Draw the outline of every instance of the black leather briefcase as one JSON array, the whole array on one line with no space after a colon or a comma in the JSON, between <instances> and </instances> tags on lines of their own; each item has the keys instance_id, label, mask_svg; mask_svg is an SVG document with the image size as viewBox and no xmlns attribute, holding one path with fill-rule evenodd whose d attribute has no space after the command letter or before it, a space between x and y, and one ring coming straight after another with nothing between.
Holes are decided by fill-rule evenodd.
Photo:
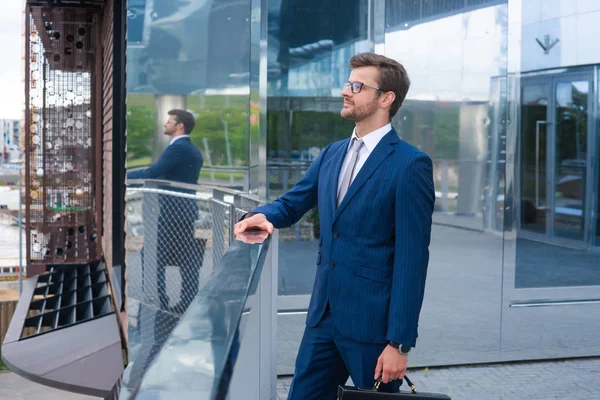
<instances>
[{"instance_id":1,"label":"black leather briefcase","mask_svg":"<svg viewBox=\"0 0 600 400\"><path fill-rule=\"evenodd\" d=\"M410 387L412 391L401 391L394 393L384 393L377 390L381 381L376 381L374 388L360 388L345 386L338 386L338 400L402 400L452 400L449 396L442 394L422 392L417 392L415 387L407 376L405 376L405 380Z\"/></svg>"}]
</instances>

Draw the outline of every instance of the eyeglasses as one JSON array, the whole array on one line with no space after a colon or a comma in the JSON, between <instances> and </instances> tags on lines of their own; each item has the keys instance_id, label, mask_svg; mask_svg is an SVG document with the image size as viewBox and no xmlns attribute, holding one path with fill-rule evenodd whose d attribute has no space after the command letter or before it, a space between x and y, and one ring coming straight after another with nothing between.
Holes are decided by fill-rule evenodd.
<instances>
[{"instance_id":1,"label":"eyeglasses","mask_svg":"<svg viewBox=\"0 0 600 400\"><path fill-rule=\"evenodd\" d=\"M351 87L352 93L357 94L361 92L363 86L365 86L373 89L379 91L383 90L382 89L378 87L373 86L360 82L346 82L344 85L344 89Z\"/></svg>"}]
</instances>

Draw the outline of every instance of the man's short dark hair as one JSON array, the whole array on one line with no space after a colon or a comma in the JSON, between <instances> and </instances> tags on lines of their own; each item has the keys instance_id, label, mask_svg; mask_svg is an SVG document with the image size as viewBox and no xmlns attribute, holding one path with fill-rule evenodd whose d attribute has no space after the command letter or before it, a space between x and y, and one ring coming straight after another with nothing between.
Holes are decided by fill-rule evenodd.
<instances>
[{"instance_id":1,"label":"man's short dark hair","mask_svg":"<svg viewBox=\"0 0 600 400\"><path fill-rule=\"evenodd\" d=\"M382 55L371 53L361 53L353 56L350 60L349 66L353 69L358 67L375 66L379 71L379 78L377 84L383 92L393 91L395 94L395 100L390 107L389 116L390 120L397 113L405 98L410 86L410 80L403 65L396 61Z\"/></svg>"},{"instance_id":2,"label":"man's short dark hair","mask_svg":"<svg viewBox=\"0 0 600 400\"><path fill-rule=\"evenodd\" d=\"M184 129L185 134L190 135L193 130L195 126L195 119L193 115L189 112L184 110L178 109L175 109L168 111L168 115L175 116L178 123L183 123Z\"/></svg>"}]
</instances>

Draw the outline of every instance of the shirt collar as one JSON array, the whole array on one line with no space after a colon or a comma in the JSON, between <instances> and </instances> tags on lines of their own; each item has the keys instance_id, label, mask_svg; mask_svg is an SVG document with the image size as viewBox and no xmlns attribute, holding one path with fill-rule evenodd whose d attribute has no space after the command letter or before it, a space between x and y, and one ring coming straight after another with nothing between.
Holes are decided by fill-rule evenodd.
<instances>
[{"instance_id":1,"label":"shirt collar","mask_svg":"<svg viewBox=\"0 0 600 400\"><path fill-rule=\"evenodd\" d=\"M181 138L188 137L188 135L180 135L182 136L178 136L174 138L170 141L169 145L173 144L175 141Z\"/></svg>"},{"instance_id":2,"label":"shirt collar","mask_svg":"<svg viewBox=\"0 0 600 400\"><path fill-rule=\"evenodd\" d=\"M391 124L389 122L388 124L362 137L365 146L370 153L373 151L379 142L392 128ZM352 138L357 138L356 133L354 128L352 135ZM353 141L351 139L350 143Z\"/></svg>"}]
</instances>

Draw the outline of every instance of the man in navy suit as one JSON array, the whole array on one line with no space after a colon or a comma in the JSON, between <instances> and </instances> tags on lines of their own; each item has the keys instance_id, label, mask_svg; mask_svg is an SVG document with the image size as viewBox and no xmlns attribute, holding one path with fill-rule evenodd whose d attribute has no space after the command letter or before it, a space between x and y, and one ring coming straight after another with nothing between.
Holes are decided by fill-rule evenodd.
<instances>
[{"instance_id":1,"label":"man in navy suit","mask_svg":"<svg viewBox=\"0 0 600 400\"><path fill-rule=\"evenodd\" d=\"M202 263L206 239L196 240L194 236L194 223L198 216L198 207L196 199L164 194L159 196L160 213L158 223L157 262L157 276L161 309L169 309L165 283L165 266L175 266L180 268L182 284L178 303L171 310L180 313L186 310L198 291L199 283L199 269ZM171 138L170 144L155 163L147 170L133 171L127 174L127 179L154 179L179 182L189 184L197 184L203 160L200 150L192 143L190 135L195 126L194 115L184 110L173 109L168 112L168 119L164 125L164 134ZM195 190L165 187L168 191L180 192L187 195L194 194Z\"/></svg>"},{"instance_id":2,"label":"man in navy suit","mask_svg":"<svg viewBox=\"0 0 600 400\"><path fill-rule=\"evenodd\" d=\"M274 228L288 227L295 223L308 211L318 205L321 230L315 282L307 316L306 327L297 358L289 399L336 399L337 385L344 385L349 375L357 387L372 387L379 377L384 384L379 388L396 392L407 368L408 352L416 345L418 320L423 299L428 259L433 207L435 200L431 159L421 151L399 139L390 122L400 107L409 88L410 82L404 67L393 59L370 53L362 53L350 58L350 78L342 92L343 104L340 116L356 122L351 138L330 144L311 165L301 180L288 192L270 204L259 207L236 225L235 233L258 228L272 233Z\"/></svg>"}]
</instances>

